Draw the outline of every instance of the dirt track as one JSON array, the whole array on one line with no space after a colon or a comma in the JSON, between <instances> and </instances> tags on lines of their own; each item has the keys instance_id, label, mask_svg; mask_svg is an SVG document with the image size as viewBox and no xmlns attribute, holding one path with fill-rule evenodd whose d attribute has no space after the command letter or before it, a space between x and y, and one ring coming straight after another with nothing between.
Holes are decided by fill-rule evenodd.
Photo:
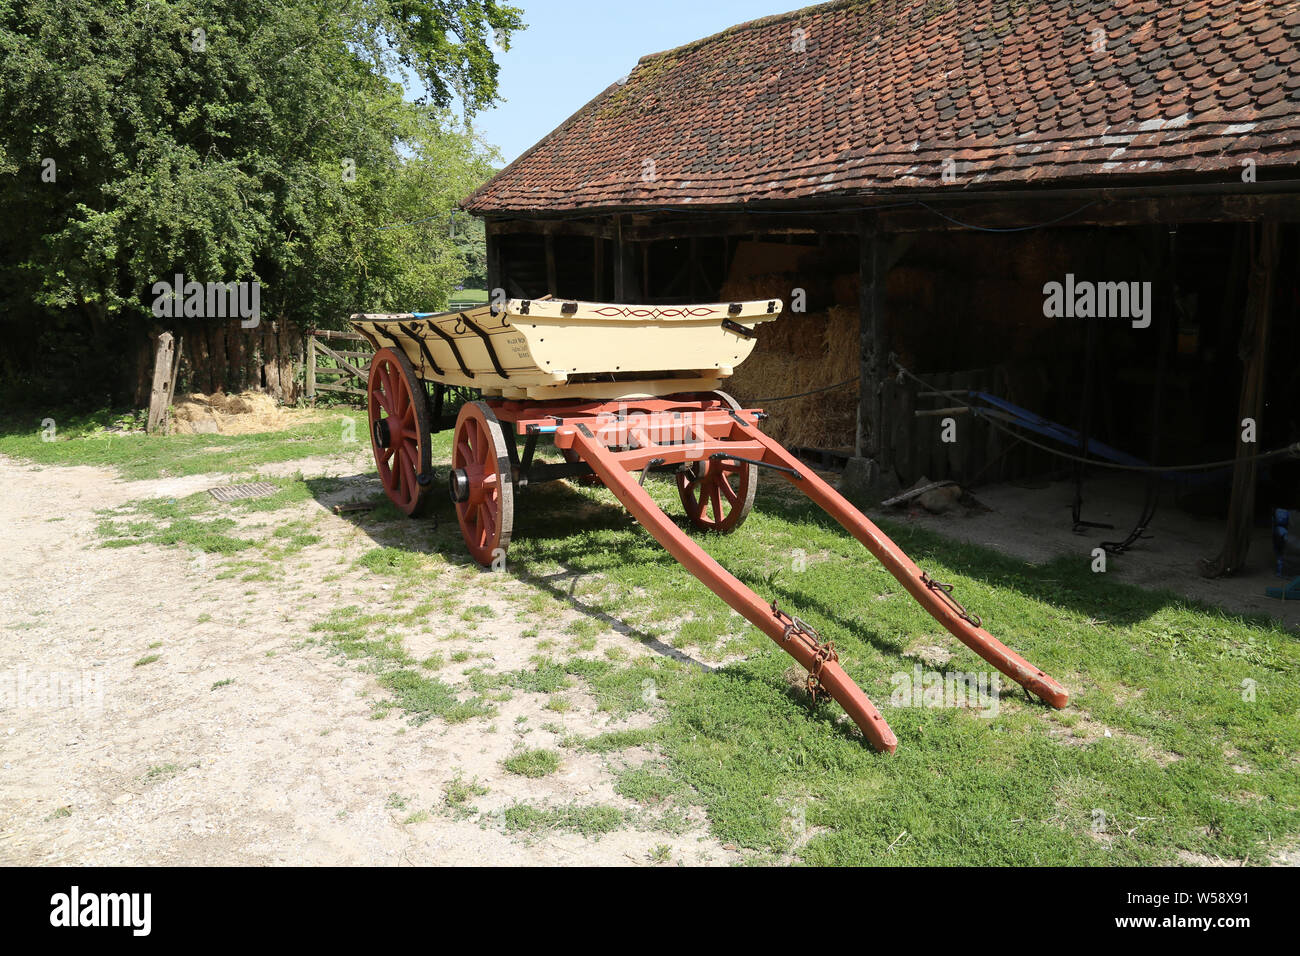
<instances>
[{"instance_id":1,"label":"dirt track","mask_svg":"<svg viewBox=\"0 0 1300 956\"><path fill-rule=\"evenodd\" d=\"M399 709L375 720L373 698L385 693L365 669L306 639L312 626L342 604L382 609L385 585L348 561L376 544L317 499L258 517L265 524L305 517L322 540L284 562L284 579L256 584L214 574L218 556L149 544L111 550L100 546L97 510L152 496L178 497L232 480L228 474L124 483L104 468L35 466L0 457L0 555L0 676L8 679L9 698L0 697L0 862L11 864L596 864L723 863L738 858L706 835L701 823L682 835L630 825L593 840L565 831L506 832L496 811L519 800L540 806L597 805L636 809L612 789L617 768L647 756L633 750L609 756L566 750L559 772L536 780L506 773L500 761L520 746L555 747L561 735L541 724L582 736L638 722L614 723L580 692L569 694L573 709L559 715L545 709L545 695L516 692L494 718L449 725L438 719L414 726ZM473 647L476 663L500 670L520 667L536 651L516 613L501 613L478 631ZM87 700L14 701L17 680L45 678L54 671L86 680ZM375 492L366 454L314 462L309 473L348 476L340 498ZM477 813L448 813L442 789L457 776L486 785L489 792L470 800ZM520 582L502 580L476 591L474 603L516 609ZM413 655L427 654L448 622L402 635ZM648 652L638 642L609 631L598 635L599 650L620 641L629 655ZM451 664L437 675L455 686L464 668ZM565 621L531 622L544 637ZM439 586L466 585L455 568ZM277 470L286 475L305 466L297 461ZM96 681L102 689L102 709L94 702Z\"/></svg>"}]
</instances>

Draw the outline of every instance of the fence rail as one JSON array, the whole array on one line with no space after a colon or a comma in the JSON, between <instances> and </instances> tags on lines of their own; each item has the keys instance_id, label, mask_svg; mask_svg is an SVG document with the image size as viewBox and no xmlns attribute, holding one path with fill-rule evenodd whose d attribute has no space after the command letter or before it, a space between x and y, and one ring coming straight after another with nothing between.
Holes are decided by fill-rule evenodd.
<instances>
[{"instance_id":1,"label":"fence rail","mask_svg":"<svg viewBox=\"0 0 1300 956\"><path fill-rule=\"evenodd\" d=\"M332 330L315 330L308 336L306 379L306 398L314 402L318 392L333 392L359 396L363 398L367 395L368 367L373 351L366 339L358 333ZM357 342L368 347L362 349L350 349L345 346L336 348L326 342L352 343ZM335 365L323 365L317 360L322 357L332 360Z\"/></svg>"}]
</instances>

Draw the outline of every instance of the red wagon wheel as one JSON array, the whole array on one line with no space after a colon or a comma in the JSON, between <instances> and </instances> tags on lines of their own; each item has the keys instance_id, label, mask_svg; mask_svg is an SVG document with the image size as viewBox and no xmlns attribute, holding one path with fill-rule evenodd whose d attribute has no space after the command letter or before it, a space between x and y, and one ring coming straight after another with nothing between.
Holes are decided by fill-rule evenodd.
<instances>
[{"instance_id":1,"label":"red wagon wheel","mask_svg":"<svg viewBox=\"0 0 1300 956\"><path fill-rule=\"evenodd\" d=\"M705 459L692 465L689 470L677 474L678 491L688 519L697 530L722 533L732 533L744 522L753 506L758 480L758 470L756 465L724 460ZM712 393L735 411L742 406L726 392L716 391Z\"/></svg>"},{"instance_id":2,"label":"red wagon wheel","mask_svg":"<svg viewBox=\"0 0 1300 956\"><path fill-rule=\"evenodd\" d=\"M514 507L513 496L514 489L504 431L491 408L485 402L471 402L461 407L454 434L450 488L462 534L471 555L482 565L489 565L508 548L512 532Z\"/></svg>"},{"instance_id":3,"label":"red wagon wheel","mask_svg":"<svg viewBox=\"0 0 1300 956\"><path fill-rule=\"evenodd\" d=\"M429 416L424 388L407 357L398 350L382 348L372 357L368 382L368 410L372 447L380 479L386 493L398 509L409 516L416 516L428 510L432 483Z\"/></svg>"}]
</instances>

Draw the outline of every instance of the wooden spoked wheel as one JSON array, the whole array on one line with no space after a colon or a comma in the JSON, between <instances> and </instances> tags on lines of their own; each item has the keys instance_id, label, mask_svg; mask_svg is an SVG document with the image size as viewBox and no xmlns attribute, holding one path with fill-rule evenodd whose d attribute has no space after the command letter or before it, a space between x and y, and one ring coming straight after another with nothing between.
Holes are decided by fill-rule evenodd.
<instances>
[{"instance_id":1,"label":"wooden spoked wheel","mask_svg":"<svg viewBox=\"0 0 1300 956\"><path fill-rule=\"evenodd\" d=\"M725 460L706 459L695 463L688 470L677 473L678 491L688 519L697 530L721 533L732 533L745 521L753 506L758 480L757 465ZM718 391L713 394L736 411L741 405L727 393Z\"/></svg>"},{"instance_id":2,"label":"wooden spoked wheel","mask_svg":"<svg viewBox=\"0 0 1300 956\"><path fill-rule=\"evenodd\" d=\"M368 414L372 447L380 479L386 493L398 509L410 517L427 512L433 488L431 461L429 412L423 383L418 379L409 360L401 351L382 347L372 357L368 382Z\"/></svg>"},{"instance_id":3,"label":"wooden spoked wheel","mask_svg":"<svg viewBox=\"0 0 1300 956\"><path fill-rule=\"evenodd\" d=\"M512 535L514 504L514 488L504 431L491 408L485 402L471 402L461 407L454 433L450 489L463 537L471 555L482 565L490 565L505 553Z\"/></svg>"}]
</instances>

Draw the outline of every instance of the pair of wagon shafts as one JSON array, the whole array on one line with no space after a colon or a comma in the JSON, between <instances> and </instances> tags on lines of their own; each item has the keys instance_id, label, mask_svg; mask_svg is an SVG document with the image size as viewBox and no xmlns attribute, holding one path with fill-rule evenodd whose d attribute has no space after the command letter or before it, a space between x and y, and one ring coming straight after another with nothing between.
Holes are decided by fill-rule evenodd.
<instances>
[{"instance_id":1,"label":"pair of wagon shafts","mask_svg":"<svg viewBox=\"0 0 1300 956\"><path fill-rule=\"evenodd\" d=\"M658 506L642 485L647 470L672 470L689 524L699 531L728 533L737 530L752 507L760 467L768 468L808 496L869 550L930 615L987 662L1053 707L1065 707L1069 696L1061 685L999 642L951 596L951 588L924 574L879 528L811 470L758 427L762 411L744 408L718 389L661 394L674 380L628 381L618 398L587 398L572 393L602 388L565 384L571 368L516 398L506 397L510 377L487 334L475 326L467 338L485 344L484 366L498 396L463 403L456 419L448 484L467 549L479 564L501 567L512 534L515 490L523 485L566 477L595 476L677 561L807 670L810 694L825 693L839 703L877 750L894 752L898 740L874 705L841 667L835 648L803 621L761 598L722 567ZM377 347L369 370L368 401L371 441L381 482L391 500L408 516L423 513L435 492L429 439L444 420L435 420L425 381L433 377L440 411L447 375L430 376L428 344L411 325L416 315L353 317L353 325ZM502 315L500 332L531 327L532 338L513 343L527 370L553 364L526 351L546 341L523 316L535 319L542 303L512 301ZM742 306L692 306L683 323L714 322L724 335L735 337ZM537 442L548 437L565 458L565 464L542 464L533 460ZM647 319L662 326L678 317L668 308L602 306L656 312ZM458 331L474 324L464 312L432 317L453 322ZM694 381L705 384L722 376L720 361L715 373L704 364ZM562 315L571 324L577 308L566 302ZM454 357L465 369L465 342ZM455 338L435 325L441 340Z\"/></svg>"}]
</instances>

